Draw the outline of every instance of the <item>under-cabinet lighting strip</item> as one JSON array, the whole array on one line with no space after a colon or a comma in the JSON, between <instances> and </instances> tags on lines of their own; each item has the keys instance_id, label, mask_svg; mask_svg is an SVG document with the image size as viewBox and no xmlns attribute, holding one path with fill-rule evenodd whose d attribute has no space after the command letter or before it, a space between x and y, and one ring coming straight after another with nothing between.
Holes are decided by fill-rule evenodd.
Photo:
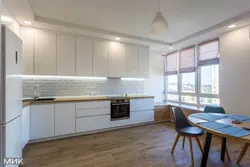
<instances>
[{"instance_id":1,"label":"under-cabinet lighting strip","mask_svg":"<svg viewBox=\"0 0 250 167\"><path fill-rule=\"evenodd\" d=\"M130 81L144 81L144 78L121 78L121 80Z\"/></svg>"},{"instance_id":2,"label":"under-cabinet lighting strip","mask_svg":"<svg viewBox=\"0 0 250 167\"><path fill-rule=\"evenodd\" d=\"M39 75L22 75L22 78L25 79L71 79L75 80L73 79L78 80L105 80L108 78L106 77L85 77L69 76L49 76L45 75L47 76Z\"/></svg>"}]
</instances>

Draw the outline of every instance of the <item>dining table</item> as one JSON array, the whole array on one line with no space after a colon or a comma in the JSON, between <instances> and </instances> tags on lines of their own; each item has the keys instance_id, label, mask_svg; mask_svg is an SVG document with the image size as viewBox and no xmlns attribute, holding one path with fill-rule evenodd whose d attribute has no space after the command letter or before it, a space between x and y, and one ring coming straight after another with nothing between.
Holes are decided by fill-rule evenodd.
<instances>
[{"instance_id":1,"label":"dining table","mask_svg":"<svg viewBox=\"0 0 250 167\"><path fill-rule=\"evenodd\" d=\"M204 145L202 158L200 167L206 167L212 138L212 135L222 137L221 152L220 158L223 162L225 158L226 144L227 139L234 139L240 142L243 142L244 144L236 164L240 165L240 163L244 156L250 144L250 117L238 115L223 114L207 113L196 113L188 116L188 119L191 124L202 129L206 132L206 136Z\"/></svg>"}]
</instances>

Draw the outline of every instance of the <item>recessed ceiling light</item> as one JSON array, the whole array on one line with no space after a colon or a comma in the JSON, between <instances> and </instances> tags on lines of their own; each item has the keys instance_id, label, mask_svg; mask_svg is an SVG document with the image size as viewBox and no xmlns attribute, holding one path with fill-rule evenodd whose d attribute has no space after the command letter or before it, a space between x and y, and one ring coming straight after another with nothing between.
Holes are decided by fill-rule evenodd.
<instances>
[{"instance_id":1,"label":"recessed ceiling light","mask_svg":"<svg viewBox=\"0 0 250 167\"><path fill-rule=\"evenodd\" d=\"M25 24L31 25L33 24L29 21L24 21Z\"/></svg>"},{"instance_id":2,"label":"recessed ceiling light","mask_svg":"<svg viewBox=\"0 0 250 167\"><path fill-rule=\"evenodd\" d=\"M235 25L234 23L233 25L229 25L228 28L232 28L237 26Z\"/></svg>"},{"instance_id":3,"label":"recessed ceiling light","mask_svg":"<svg viewBox=\"0 0 250 167\"><path fill-rule=\"evenodd\" d=\"M1 16L1 21L7 22L11 22L14 21L10 18L6 16L2 15Z\"/></svg>"},{"instance_id":4,"label":"recessed ceiling light","mask_svg":"<svg viewBox=\"0 0 250 167\"><path fill-rule=\"evenodd\" d=\"M173 47L169 47L169 50L175 49Z\"/></svg>"},{"instance_id":5,"label":"recessed ceiling light","mask_svg":"<svg viewBox=\"0 0 250 167\"><path fill-rule=\"evenodd\" d=\"M120 37L116 37L116 40L120 40Z\"/></svg>"}]
</instances>

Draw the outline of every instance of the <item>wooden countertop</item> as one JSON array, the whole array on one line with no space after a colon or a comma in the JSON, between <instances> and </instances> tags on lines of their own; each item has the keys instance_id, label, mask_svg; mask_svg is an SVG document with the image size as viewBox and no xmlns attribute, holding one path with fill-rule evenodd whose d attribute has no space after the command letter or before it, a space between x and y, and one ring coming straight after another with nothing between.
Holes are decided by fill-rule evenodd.
<instances>
[{"instance_id":1,"label":"wooden countertop","mask_svg":"<svg viewBox=\"0 0 250 167\"><path fill-rule=\"evenodd\" d=\"M23 108L24 108L30 105L37 104L45 104L54 103L71 102L76 102L93 101L99 101L112 100L129 99L133 99L150 98L154 98L154 96L140 95L134 95L136 96L132 96L122 97L124 96L118 97L119 96L115 97L102 96L86 97L59 97L54 100L42 101L23 102Z\"/></svg>"}]
</instances>

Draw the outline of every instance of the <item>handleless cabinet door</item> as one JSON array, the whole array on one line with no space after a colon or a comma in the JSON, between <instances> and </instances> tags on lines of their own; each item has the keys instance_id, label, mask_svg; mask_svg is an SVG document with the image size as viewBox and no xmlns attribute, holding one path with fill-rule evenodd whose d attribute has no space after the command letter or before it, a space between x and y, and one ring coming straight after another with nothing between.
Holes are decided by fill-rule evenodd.
<instances>
[{"instance_id":1,"label":"handleless cabinet door","mask_svg":"<svg viewBox=\"0 0 250 167\"><path fill-rule=\"evenodd\" d=\"M75 76L75 59L76 55L75 54L75 36L61 34L57 34L57 75L62 76Z\"/></svg>"},{"instance_id":2,"label":"handleless cabinet door","mask_svg":"<svg viewBox=\"0 0 250 167\"><path fill-rule=\"evenodd\" d=\"M76 120L75 111L75 104L73 103L66 103L62 104L55 104L55 134L56 136L61 135L70 134L75 133L75 118Z\"/></svg>"},{"instance_id":3,"label":"handleless cabinet door","mask_svg":"<svg viewBox=\"0 0 250 167\"><path fill-rule=\"evenodd\" d=\"M56 34L53 32L44 30L36 29L35 32L35 74L40 75L56 75Z\"/></svg>"},{"instance_id":4,"label":"handleless cabinet door","mask_svg":"<svg viewBox=\"0 0 250 167\"><path fill-rule=\"evenodd\" d=\"M54 132L55 126L55 118L54 105L52 104L48 104L50 105L35 105L31 106L30 115L30 138L33 139L38 139L52 137L55 135L55 130Z\"/></svg>"},{"instance_id":5,"label":"handleless cabinet door","mask_svg":"<svg viewBox=\"0 0 250 167\"><path fill-rule=\"evenodd\" d=\"M93 40L90 38L80 37L76 37L76 76L92 76L93 74L93 51L92 53L93 47Z\"/></svg>"},{"instance_id":6,"label":"handleless cabinet door","mask_svg":"<svg viewBox=\"0 0 250 167\"><path fill-rule=\"evenodd\" d=\"M110 42L109 49L109 77L125 77L126 75L126 45L122 43L116 42Z\"/></svg>"},{"instance_id":7,"label":"handleless cabinet door","mask_svg":"<svg viewBox=\"0 0 250 167\"><path fill-rule=\"evenodd\" d=\"M135 78L140 76L138 76L139 74L139 47L137 45L127 44L126 47L126 61L127 59L126 67L127 65L126 70L126 77L128 77Z\"/></svg>"},{"instance_id":8,"label":"handleless cabinet door","mask_svg":"<svg viewBox=\"0 0 250 167\"><path fill-rule=\"evenodd\" d=\"M29 27L27 27L21 26L20 31L20 35L22 39L23 44L22 45L23 50L22 59L22 68L23 74L27 75L31 75L34 74L34 48L35 34L35 30L33 28Z\"/></svg>"},{"instance_id":9,"label":"handleless cabinet door","mask_svg":"<svg viewBox=\"0 0 250 167\"><path fill-rule=\"evenodd\" d=\"M25 107L22 111L22 147L23 149L28 142L30 138L30 107L28 106L29 107Z\"/></svg>"},{"instance_id":10,"label":"handleless cabinet door","mask_svg":"<svg viewBox=\"0 0 250 167\"><path fill-rule=\"evenodd\" d=\"M107 77L109 73L109 42L104 40L94 40L94 47L93 52L94 50L93 57L93 76L102 77Z\"/></svg>"},{"instance_id":11,"label":"handleless cabinet door","mask_svg":"<svg viewBox=\"0 0 250 167\"><path fill-rule=\"evenodd\" d=\"M139 47L139 77L144 78L148 78L149 74L149 47L141 47L143 46Z\"/></svg>"}]
</instances>

